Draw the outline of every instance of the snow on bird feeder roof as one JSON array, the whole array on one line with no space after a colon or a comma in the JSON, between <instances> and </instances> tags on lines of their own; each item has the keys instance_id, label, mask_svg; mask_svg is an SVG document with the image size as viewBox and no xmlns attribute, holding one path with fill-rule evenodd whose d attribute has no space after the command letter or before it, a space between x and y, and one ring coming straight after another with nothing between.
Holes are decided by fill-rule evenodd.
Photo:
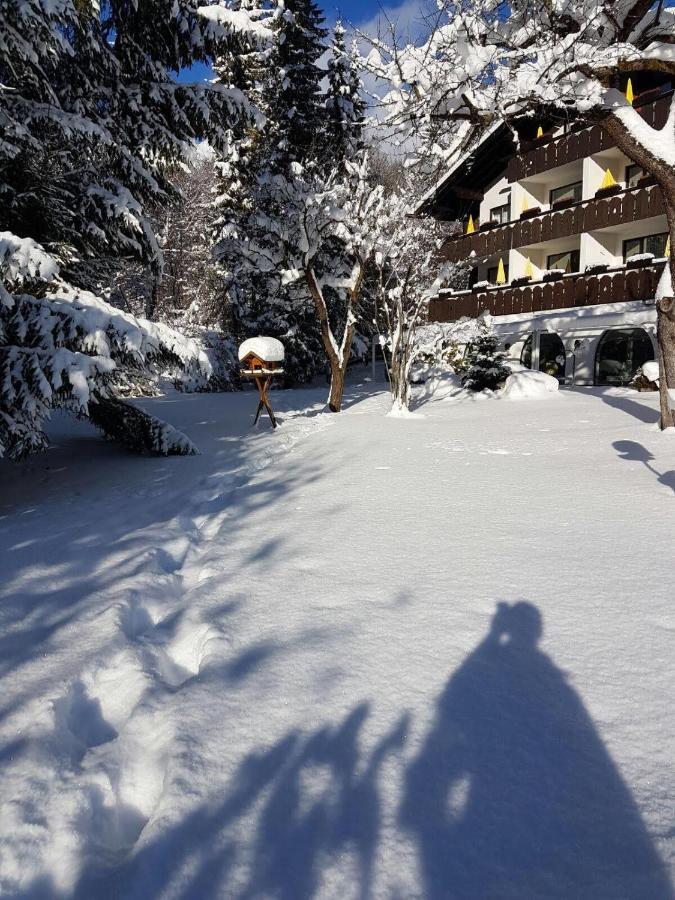
<instances>
[{"instance_id":1,"label":"snow on bird feeder roof","mask_svg":"<svg viewBox=\"0 0 675 900\"><path fill-rule=\"evenodd\" d=\"M240 346L238 352L238 358L240 362L252 355L267 363L280 362L284 361L284 347L280 340L270 337L264 337L260 336L245 340Z\"/></svg>"}]
</instances>

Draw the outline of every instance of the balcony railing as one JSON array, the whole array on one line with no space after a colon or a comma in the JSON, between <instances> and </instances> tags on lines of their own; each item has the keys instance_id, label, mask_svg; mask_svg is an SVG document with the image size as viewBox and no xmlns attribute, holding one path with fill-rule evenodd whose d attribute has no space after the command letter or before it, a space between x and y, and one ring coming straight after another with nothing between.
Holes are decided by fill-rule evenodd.
<instances>
[{"instance_id":1,"label":"balcony railing","mask_svg":"<svg viewBox=\"0 0 675 900\"><path fill-rule=\"evenodd\" d=\"M664 263L633 269L622 269L595 276L577 275L566 276L560 281L533 284L523 287L506 287L440 296L431 301L429 315L431 321L446 322L455 321L463 317L476 317L486 310L496 316L579 307L601 304L653 299Z\"/></svg>"},{"instance_id":2,"label":"balcony railing","mask_svg":"<svg viewBox=\"0 0 675 900\"><path fill-rule=\"evenodd\" d=\"M610 197L586 200L560 211L552 210L532 218L519 220L487 231L458 235L448 238L441 251L444 258L453 263L468 259L472 253L481 258L508 253L510 249L539 243L612 226L624 224L660 215L665 212L662 194L657 186L629 189Z\"/></svg>"},{"instance_id":3,"label":"balcony railing","mask_svg":"<svg viewBox=\"0 0 675 900\"><path fill-rule=\"evenodd\" d=\"M612 139L599 124L579 131L573 131L555 138L544 144L512 158L507 165L507 177L510 182L515 182L606 150L614 146ZM671 93L641 107L636 107L641 116L652 128L659 129L665 125L671 101Z\"/></svg>"}]
</instances>

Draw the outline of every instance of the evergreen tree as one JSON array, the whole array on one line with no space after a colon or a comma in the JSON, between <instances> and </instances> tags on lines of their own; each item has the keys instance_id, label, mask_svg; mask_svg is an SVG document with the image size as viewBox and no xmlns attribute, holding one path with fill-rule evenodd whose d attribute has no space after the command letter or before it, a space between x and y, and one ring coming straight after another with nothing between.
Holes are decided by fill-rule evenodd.
<instances>
[{"instance_id":1,"label":"evergreen tree","mask_svg":"<svg viewBox=\"0 0 675 900\"><path fill-rule=\"evenodd\" d=\"M325 157L341 165L346 160L353 160L363 148L363 125L365 114L365 103L361 94L362 86L358 71L355 52L348 53L345 44L345 30L339 19L334 28L331 54L328 64L328 89L326 94L325 105L327 116L325 127Z\"/></svg>"},{"instance_id":2,"label":"evergreen tree","mask_svg":"<svg viewBox=\"0 0 675 900\"><path fill-rule=\"evenodd\" d=\"M274 64L271 69L271 78L267 88L269 114L274 124L274 147L271 160L273 169L287 174L291 162L304 163L319 153L319 137L324 125L325 114L323 109L321 83L324 74L317 64L325 49L324 42L328 32L323 26L324 17L314 0L284 0L283 13L276 18L275 29Z\"/></svg>"},{"instance_id":3,"label":"evergreen tree","mask_svg":"<svg viewBox=\"0 0 675 900\"><path fill-rule=\"evenodd\" d=\"M92 0L67 0L49 5L35 0L0 0L0 120L4 137L0 145L0 226L22 237L30 237L58 254L62 263L113 251L137 255L161 270L161 259L152 224L145 212L154 204L162 205L173 192L165 164L182 156L194 138L207 136L217 145L227 142L232 124L255 115L241 92L214 89L209 84L177 85L172 73L211 56L218 46L225 47L232 34L231 26L220 22L215 14L226 10L191 0L148 0L142 4L115 0L100 6Z\"/></svg>"},{"instance_id":4,"label":"evergreen tree","mask_svg":"<svg viewBox=\"0 0 675 900\"><path fill-rule=\"evenodd\" d=\"M511 373L511 369L505 364L506 354L499 349L500 341L488 323L483 323L477 336L470 346L468 357L469 369L462 378L462 384L470 390L477 392L487 389L496 390L506 379Z\"/></svg>"},{"instance_id":5,"label":"evergreen tree","mask_svg":"<svg viewBox=\"0 0 675 900\"><path fill-rule=\"evenodd\" d=\"M237 30L263 43L270 33L252 23L247 12L200 0L110 0L103 5L93 0L0 0L0 375L0 451L16 457L46 444L41 425L52 407L61 406L91 417L120 436L127 428L128 443L165 453L187 444L161 435L145 416L115 413L115 381L133 382L140 372L170 364L203 378L209 365L196 345L167 328L126 316L81 288L84 262L117 255L134 257L161 274L162 256L151 215L175 194L169 168L193 145L194 138L207 137L221 149L230 139L233 127L243 118L253 123L257 115L240 90L176 83L173 74L226 48Z\"/></svg>"},{"instance_id":6,"label":"evergreen tree","mask_svg":"<svg viewBox=\"0 0 675 900\"><path fill-rule=\"evenodd\" d=\"M265 166L270 154L271 134L274 124L270 116L269 93L265 88L270 78L270 67L275 65L275 44L273 40L269 45L261 44L254 34L239 32L232 36L224 52L217 55L213 66L219 85L228 90L241 91L255 107L257 112L265 119L264 127L256 128L248 118L241 117L233 123L227 142L219 147L215 164L218 175L218 188L215 200L217 215L214 225L214 235L217 240L230 222L236 221L237 215L246 207L257 176ZM274 0L233 0L232 7L234 11L244 11L257 26L270 28L281 11Z\"/></svg>"},{"instance_id":7,"label":"evergreen tree","mask_svg":"<svg viewBox=\"0 0 675 900\"><path fill-rule=\"evenodd\" d=\"M251 10L273 30L272 46L262 51L254 45L246 48L236 71L217 60L218 77L224 85L244 86L267 121L261 131L249 130L236 145L236 152L219 159L220 187L216 201L218 210L216 254L221 265L229 315L238 340L261 334L279 338L286 347L285 374L286 384L306 383L325 367L319 328L310 295L299 286L283 283L271 272L242 265L239 251L243 242L264 240L260 223L283 220L283 210L278 207L278 193L271 188L274 178L290 178L293 165L315 166L314 157L321 151L325 112L321 84L324 73L317 64L324 50L323 18L314 0L274 0L273 4L260 0L250 0Z\"/></svg>"}]
</instances>

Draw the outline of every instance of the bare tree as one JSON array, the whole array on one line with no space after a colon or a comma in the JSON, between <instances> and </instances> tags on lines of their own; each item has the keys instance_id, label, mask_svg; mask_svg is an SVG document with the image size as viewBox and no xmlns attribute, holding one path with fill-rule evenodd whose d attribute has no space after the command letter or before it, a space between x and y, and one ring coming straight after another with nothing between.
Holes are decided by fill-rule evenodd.
<instances>
[{"instance_id":1,"label":"bare tree","mask_svg":"<svg viewBox=\"0 0 675 900\"><path fill-rule=\"evenodd\" d=\"M404 196L396 195L389 198L390 224L387 241L380 249L375 260L375 294L378 322L384 334L384 346L388 354L388 375L393 401L393 410L400 412L409 408L410 398L410 371L421 349L417 339L418 328L427 321L429 302L443 283L456 276L460 266L441 263L438 251L450 229L449 224L422 217L410 217L410 202L404 198L408 194L404 191Z\"/></svg>"}]
</instances>

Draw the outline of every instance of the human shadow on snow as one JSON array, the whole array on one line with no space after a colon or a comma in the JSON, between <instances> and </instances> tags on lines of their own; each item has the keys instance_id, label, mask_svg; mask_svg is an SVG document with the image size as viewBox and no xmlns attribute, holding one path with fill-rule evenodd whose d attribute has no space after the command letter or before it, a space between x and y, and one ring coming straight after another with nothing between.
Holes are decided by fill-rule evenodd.
<instances>
[{"instance_id":1,"label":"human shadow on snow","mask_svg":"<svg viewBox=\"0 0 675 900\"><path fill-rule=\"evenodd\" d=\"M407 765L402 755L410 729L407 713L366 753L363 732L370 714L370 703L359 703L339 722L305 733L294 729L268 747L250 753L239 762L224 794L215 795L172 824L151 820L131 855L116 869L106 872L98 865L84 871L74 895L79 898L142 898L166 896L192 900L221 896L239 900L273 897L283 900L310 900L331 885L332 895L365 898L374 896L374 872L383 825L383 767L389 758L404 772L402 794L393 800L400 830L409 836L419 859L419 897L437 900L673 900L672 885L633 800L581 700L561 670L537 647L543 631L540 613L531 603L499 604L487 635L451 676L437 701L435 719ZM402 852L399 875L408 884L411 876L409 856Z\"/></svg>"},{"instance_id":2,"label":"human shadow on snow","mask_svg":"<svg viewBox=\"0 0 675 900\"><path fill-rule=\"evenodd\" d=\"M500 603L487 636L452 676L437 703L435 722L408 770L399 821L416 839L423 873L425 900L474 900L539 898L567 900L665 900L673 897L672 886L630 794L582 702L561 671L537 646L542 633L541 615L533 604L522 602L511 605Z\"/></svg>"}]
</instances>

